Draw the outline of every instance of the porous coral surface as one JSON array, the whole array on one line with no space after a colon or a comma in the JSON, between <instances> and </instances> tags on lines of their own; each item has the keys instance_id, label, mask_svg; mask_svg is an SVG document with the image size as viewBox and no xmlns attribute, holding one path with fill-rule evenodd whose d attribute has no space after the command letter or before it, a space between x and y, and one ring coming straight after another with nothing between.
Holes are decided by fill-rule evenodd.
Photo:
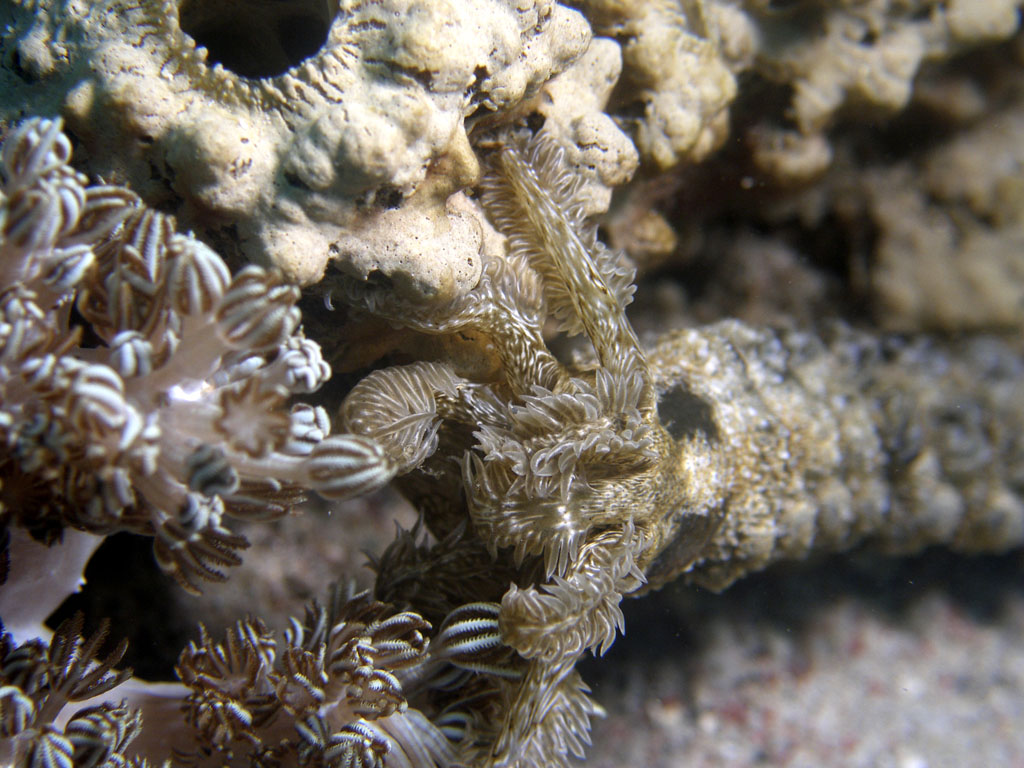
<instances>
[{"instance_id":1,"label":"porous coral surface","mask_svg":"<svg viewBox=\"0 0 1024 768\"><path fill-rule=\"evenodd\" d=\"M317 281L331 257L363 279L374 272L411 296L429 300L449 298L474 283L479 275L480 224L464 210L445 205L446 198L475 179L478 169L467 139L465 119L473 113L507 110L532 93L585 50L590 32L580 14L553 2L395 0L387 3L351 1L325 3L122 1L96 2L5 2L3 57L16 65L4 71L3 116L9 120L30 112L60 113L87 149L90 172L131 183L150 203L173 206L207 224L232 227L231 247L260 262L273 264L301 283Z\"/></svg>"}]
</instances>

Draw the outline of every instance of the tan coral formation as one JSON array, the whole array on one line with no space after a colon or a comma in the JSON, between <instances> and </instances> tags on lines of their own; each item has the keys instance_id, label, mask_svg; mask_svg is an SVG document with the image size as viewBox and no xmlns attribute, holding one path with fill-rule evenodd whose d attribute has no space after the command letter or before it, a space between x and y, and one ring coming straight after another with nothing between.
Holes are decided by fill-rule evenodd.
<instances>
[{"instance_id":1,"label":"tan coral formation","mask_svg":"<svg viewBox=\"0 0 1024 768\"><path fill-rule=\"evenodd\" d=\"M917 75L926 63L945 60L976 46L1010 38L1019 27L1020 0L914 0L905 3L892 0L840 0L836 2L798 2L779 9L769 0L748 0L742 3L757 29L758 44L753 70L767 80L788 86L792 92L789 115L793 126L772 125L756 139L776 145L776 151L764 154L765 168L793 181L811 179L827 167L832 155L823 139L841 111L859 110L883 116L893 114L909 104Z\"/></svg>"},{"instance_id":2,"label":"tan coral formation","mask_svg":"<svg viewBox=\"0 0 1024 768\"><path fill-rule=\"evenodd\" d=\"M860 316L885 329L900 332L1014 332L1024 325L1024 276L1021 271L1021 220L1024 203L1019 180L1024 162L1020 148L1024 50L1020 33L1011 40L927 68L917 77L909 107L887 120L878 115L870 125L845 116L830 139L755 124L744 137L704 164L677 170L671 177L676 189L653 199L655 210L670 211L678 237L673 263L697 278L689 293L688 323L731 317L783 326L810 327L824 318ZM655 184L667 185L664 176L625 187L604 226L613 239L642 260L645 254L628 239L638 228L636 214L618 221ZM779 256L785 251L790 265L768 280L762 277L783 266ZM751 249L750 226L755 230L762 245Z\"/></svg>"},{"instance_id":3,"label":"tan coral formation","mask_svg":"<svg viewBox=\"0 0 1024 768\"><path fill-rule=\"evenodd\" d=\"M580 190L579 199L586 216L604 214L610 206L612 189L622 186L631 179L639 163L638 151L630 140L604 111L622 70L622 56L619 47L609 38L594 38L586 52L568 70L546 84L536 105L536 112L544 117L546 131L566 150L566 163L574 169L579 182L586 185L586 191Z\"/></svg>"},{"instance_id":4,"label":"tan coral formation","mask_svg":"<svg viewBox=\"0 0 1024 768\"><path fill-rule=\"evenodd\" d=\"M701 0L679 4L665 0L621 2L605 0L586 0L580 4L598 33L621 41L624 70L624 94L620 99L642 115L635 118L626 116L619 119L632 130L640 154L663 170L684 160L700 161L718 147L728 135L728 106L736 96L737 86L728 56L744 61L748 59L751 40L742 20L729 7L720 13L729 16L729 31L734 32L734 40L723 45L718 28L718 8L710 8Z\"/></svg>"},{"instance_id":5,"label":"tan coral formation","mask_svg":"<svg viewBox=\"0 0 1024 768\"><path fill-rule=\"evenodd\" d=\"M792 182L809 180L827 168L832 158L827 133L843 109L867 107L880 114L892 114L908 105L917 75L924 63L945 60L974 46L1010 38L1019 26L1020 0L913 0L907 3L890 0L812 0L781 4L765 0L580 0L579 5L598 34L620 41L624 65L623 83L612 102L612 112L633 137L643 159L661 169L702 160L724 143L729 131L729 108L740 94L737 78L747 73L788 88L792 92L786 121L780 123L781 115L773 115L752 134L764 172Z\"/></svg>"},{"instance_id":6,"label":"tan coral formation","mask_svg":"<svg viewBox=\"0 0 1024 768\"><path fill-rule=\"evenodd\" d=\"M878 224L881 235L871 279L878 317L884 325L894 330L938 329L942 330L1019 329L1024 326L1024 151L1021 140L1024 130L1024 103L988 117L985 122L935 149L916 164L876 170L865 178L871 215Z\"/></svg>"},{"instance_id":7,"label":"tan coral formation","mask_svg":"<svg viewBox=\"0 0 1024 768\"><path fill-rule=\"evenodd\" d=\"M848 252L833 261L848 270L848 296L861 303L877 326L896 332L1015 332L1024 326L1024 267L1022 262L1024 203L1020 181L1024 160L1019 139L1024 126L1024 80L1021 76L1022 51L1019 40L1000 49L999 62L980 61L993 69L986 79L955 66L935 70L923 81L902 130L913 131L906 152L894 156L884 141L907 142L895 129L881 142L871 133L854 133L843 138L831 169L816 184L759 198L748 207L749 215L775 229L796 225L806 231L841 233L841 240L830 240ZM736 245L726 245L719 257L724 270ZM744 309L726 304L723 311L732 316L744 315ZM784 308L793 296L775 299ZM736 240L734 235L719 233L722 240ZM805 264L806 278L816 273ZM712 292L720 297L724 290L717 286ZM740 277L734 284L742 285L748 277ZM814 319L804 315L802 325Z\"/></svg>"},{"instance_id":8,"label":"tan coral formation","mask_svg":"<svg viewBox=\"0 0 1024 768\"><path fill-rule=\"evenodd\" d=\"M799 3L781 8L756 0L580 2L583 15L551 0L446 2L422 0L280 4L261 0L184 1L140 0L79 4L57 0L15 0L3 8L7 29L3 39L5 114L8 121L29 109L61 113L83 145L86 170L112 180L127 181L150 203L174 208L183 221L206 232L218 245L280 268L301 284L318 281L330 259L349 275L386 282L409 298L442 303L470 288L479 279L482 217L477 208L447 201L478 178L478 162L469 138L476 120L514 113L524 103L544 117L592 188L587 213L606 211L611 189L630 179L639 158L661 169L705 159L726 140L739 76L750 73L793 89L791 124L771 114L758 117L747 137L762 171L791 185L815 177L833 160L827 133L841 108L864 103L892 113L907 104L920 65L1014 33L1019 0L942 4L937 2Z\"/></svg>"},{"instance_id":9,"label":"tan coral formation","mask_svg":"<svg viewBox=\"0 0 1024 768\"><path fill-rule=\"evenodd\" d=\"M17 74L7 73L6 118L25 109L59 111L88 150L89 171L129 182L150 202L169 203L179 194L196 220L235 227L244 253L254 260L275 264L300 283L318 280L330 256L363 279L374 272L420 299L444 300L473 285L479 277L479 234L463 213L451 214L444 198L476 179L477 165L466 136L465 119L476 110L497 111L509 109L578 57L589 41L589 28L578 13L548 0L521 3L504 0L295 3L145 0L78 3L26 0L6 9L11 27L4 40L4 56L17 62ZM415 195L423 212L396 223L387 213ZM445 241L427 257L415 244L424 237ZM357 239L381 217L372 248Z\"/></svg>"},{"instance_id":10,"label":"tan coral formation","mask_svg":"<svg viewBox=\"0 0 1024 768\"><path fill-rule=\"evenodd\" d=\"M807 333L768 331L725 320L715 325L666 335L651 353L651 365L663 396L658 410L670 416L674 398L683 402L675 427L702 401L713 460L706 463L724 470L693 478L696 483L720 487L716 494L727 511L707 546L683 569L686 577L717 590L777 560L803 557L813 550L845 549L867 539L892 552L912 552L936 543L968 551L1001 550L1024 544L1024 498L1017 478L1022 465L1021 421L1024 417L1024 365L1014 347L985 337L948 345L928 340L877 339L838 326L822 340ZM680 565L668 547L646 575L656 587Z\"/></svg>"}]
</instances>

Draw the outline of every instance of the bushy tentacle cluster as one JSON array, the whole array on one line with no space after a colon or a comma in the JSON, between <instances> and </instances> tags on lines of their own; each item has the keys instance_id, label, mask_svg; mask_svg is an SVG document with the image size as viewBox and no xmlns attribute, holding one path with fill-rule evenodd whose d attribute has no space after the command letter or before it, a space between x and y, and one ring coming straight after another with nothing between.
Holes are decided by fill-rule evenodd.
<instances>
[{"instance_id":1,"label":"bushy tentacle cluster","mask_svg":"<svg viewBox=\"0 0 1024 768\"><path fill-rule=\"evenodd\" d=\"M60 624L49 643L37 638L18 645L9 634L0 633L0 763L15 768L146 768L150 760L165 766L265 766L269 768L439 768L456 763L456 743L479 738L484 728L468 726L485 699L499 696L497 681L522 677L522 663L501 638L496 603L471 603L459 607L446 616L436 634L422 616L373 599L368 592L357 593L349 586L335 586L324 603L312 602L303 619L292 619L281 641L259 618L248 618L228 630L224 642L216 642L203 627L181 654L176 669L182 684L147 684L131 678L131 670L114 671L128 644L107 645L107 622L84 638L81 614ZM111 701L107 694L116 689L123 699Z\"/></svg>"},{"instance_id":2,"label":"bushy tentacle cluster","mask_svg":"<svg viewBox=\"0 0 1024 768\"><path fill-rule=\"evenodd\" d=\"M48 644L36 638L16 646L9 634L0 635L0 763L19 768L41 766L57 768L111 768L132 765L142 768L144 761L129 761L128 749L141 730L141 718L137 710L124 704L103 703L85 705L72 712L70 718L61 716L66 707L105 694L120 685L130 674L130 670L113 671L128 647L124 641L100 657L107 635L106 623L87 638L82 636L83 618L80 614L62 622Z\"/></svg>"},{"instance_id":3,"label":"bushy tentacle cluster","mask_svg":"<svg viewBox=\"0 0 1024 768\"><path fill-rule=\"evenodd\" d=\"M195 750L178 750L175 761L191 766L257 764L373 768L389 767L430 768L450 765L457 759L451 739L466 737L452 728L453 716L441 716L437 725L410 701L415 696L429 703L432 689L453 687L451 681L472 675L480 681L518 675L509 648L501 642L495 604L468 604L450 613L433 639L429 639L430 624L417 613L399 610L348 588L335 588L325 604L313 603L302 621L293 618L281 645L273 633L257 618L237 623L220 645L203 629L198 642L190 644L179 658L178 674L190 691L184 705L186 720L194 732ZM447 707L449 712L458 711L458 699Z\"/></svg>"},{"instance_id":4,"label":"bushy tentacle cluster","mask_svg":"<svg viewBox=\"0 0 1024 768\"><path fill-rule=\"evenodd\" d=\"M360 436L330 434L330 421L322 408L290 403L290 396L314 391L331 375L317 345L301 335L297 288L284 282L278 274L251 265L233 276L218 255L191 235L176 232L173 218L145 207L130 190L117 186L91 185L68 165L72 148L56 120L32 119L13 131L2 147L0 173L0 521L24 526L48 541L67 525L103 536L122 529L154 537L156 559L188 590L197 591L202 580L223 578L222 568L239 563L238 550L248 544L224 525L225 515L266 519L286 514L310 489L336 499L378 488L392 476L394 466L373 441Z\"/></svg>"},{"instance_id":5,"label":"bushy tentacle cluster","mask_svg":"<svg viewBox=\"0 0 1024 768\"><path fill-rule=\"evenodd\" d=\"M572 668L585 651L603 653L622 629L621 598L681 575L717 589L778 559L849 547L869 539L900 552L940 543L967 550L1001 549L1024 542L1024 493L1021 489L1024 380L1019 350L995 339L968 339L958 343L880 338L838 327L824 334L769 331L730 321L667 335L649 351L642 350L624 312L631 295L632 272L598 243L573 198L576 188L555 147L541 135L524 141L509 133L498 139L482 186L482 205L509 242L507 259L486 263L480 287L448 308L424 310L369 294L365 306L420 333L465 334L497 349L504 368L489 381L462 377L452 363L421 363L378 371L352 391L341 412L348 428L379 440L388 454L402 457L403 484L439 542L431 549L400 541L384 558L382 587L417 604L426 590L407 587L411 573L440 586L428 602L435 611L449 610L458 571L473 574L477 593L497 603L499 637L527 663L522 676L492 680L462 724L459 745L464 760L490 766L560 765L583 748L592 707ZM549 317L566 333L584 332L593 345L596 361L561 364L546 346L540 325ZM456 461L462 467L463 500L437 482ZM462 523L437 510L436 495L463 513ZM484 552L492 558L490 568L479 566Z\"/></svg>"},{"instance_id":6,"label":"bushy tentacle cluster","mask_svg":"<svg viewBox=\"0 0 1024 768\"><path fill-rule=\"evenodd\" d=\"M631 299L633 274L622 258L599 246L574 197L577 187L563 169L560 152L542 135L526 142L508 135L494 155L483 188L483 205L511 244L508 259L485 262L483 279L475 291L441 311L404 306L372 293L354 296L372 311L426 334L473 332L497 349L503 365L499 380L482 382L463 377L448 363L420 363L376 372L353 389L341 411L347 429L380 441L388 455L403 456L402 471L412 471L414 496L427 513L426 524L443 537L451 530L417 491L424 487L439 459L460 462L471 537L498 562L478 584L482 594L502 594L498 619L502 640L529 661L526 675L502 683L493 714L502 725L462 744L475 758L494 765L562 765L568 754L580 754L596 707L589 702L572 666L585 651L604 652L622 627L620 600L645 582L636 561L658 535L656 521L678 496L659 489L680 486L668 479L678 447L657 421L655 390L644 355L623 311ZM543 339L542 324L553 317L564 332L585 332L594 346L599 365L572 370L554 357ZM422 557L406 547L406 558L444 573L443 558ZM443 440L444 434L462 435L469 426L472 440Z\"/></svg>"}]
</instances>

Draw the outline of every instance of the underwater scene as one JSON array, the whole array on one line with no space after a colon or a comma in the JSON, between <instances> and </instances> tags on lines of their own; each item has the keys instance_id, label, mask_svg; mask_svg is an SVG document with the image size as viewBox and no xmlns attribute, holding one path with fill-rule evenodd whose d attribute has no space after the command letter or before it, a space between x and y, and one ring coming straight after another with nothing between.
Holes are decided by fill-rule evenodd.
<instances>
[{"instance_id":1,"label":"underwater scene","mask_svg":"<svg viewBox=\"0 0 1024 768\"><path fill-rule=\"evenodd\" d=\"M423 768L863 766L867 767L1024 766L1024 114L1022 0L0 0L0 766L19 768Z\"/></svg>"}]
</instances>

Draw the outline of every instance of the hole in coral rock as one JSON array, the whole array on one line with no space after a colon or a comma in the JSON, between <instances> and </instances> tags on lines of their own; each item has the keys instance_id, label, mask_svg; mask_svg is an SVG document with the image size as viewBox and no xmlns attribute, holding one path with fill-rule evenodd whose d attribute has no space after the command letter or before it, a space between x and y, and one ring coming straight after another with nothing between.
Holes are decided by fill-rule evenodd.
<instances>
[{"instance_id":1,"label":"hole in coral rock","mask_svg":"<svg viewBox=\"0 0 1024 768\"><path fill-rule=\"evenodd\" d=\"M394 288L394 282L392 278L379 270L374 269L369 272L364 282L369 286L375 288L390 290Z\"/></svg>"},{"instance_id":2,"label":"hole in coral rock","mask_svg":"<svg viewBox=\"0 0 1024 768\"><path fill-rule=\"evenodd\" d=\"M682 385L676 385L660 396L657 405L658 417L671 436L678 440L689 438L699 431L713 441L719 439L719 433L710 404Z\"/></svg>"},{"instance_id":3,"label":"hole in coral rock","mask_svg":"<svg viewBox=\"0 0 1024 768\"><path fill-rule=\"evenodd\" d=\"M264 78L279 75L316 53L326 41L336 5L325 0L179 0L179 16L182 29L208 51L208 64L219 64L238 75L250 78Z\"/></svg>"},{"instance_id":4,"label":"hole in coral rock","mask_svg":"<svg viewBox=\"0 0 1024 768\"><path fill-rule=\"evenodd\" d=\"M401 190L390 185L383 185L375 192L374 199L375 203L380 206L387 209L395 209L401 206L404 200L404 196Z\"/></svg>"},{"instance_id":5,"label":"hole in coral rock","mask_svg":"<svg viewBox=\"0 0 1024 768\"><path fill-rule=\"evenodd\" d=\"M539 133L543 128L546 122L546 117L538 112L532 112L527 116L526 121L527 127L535 134Z\"/></svg>"}]
</instances>

